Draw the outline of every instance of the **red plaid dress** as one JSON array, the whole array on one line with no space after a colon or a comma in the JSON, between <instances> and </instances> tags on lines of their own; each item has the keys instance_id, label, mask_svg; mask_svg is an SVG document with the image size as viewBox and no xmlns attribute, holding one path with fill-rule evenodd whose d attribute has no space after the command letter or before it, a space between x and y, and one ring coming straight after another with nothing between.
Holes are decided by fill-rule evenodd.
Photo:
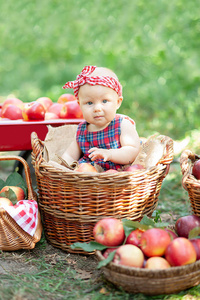
<instances>
[{"instance_id":1,"label":"red plaid dress","mask_svg":"<svg viewBox=\"0 0 200 300\"><path fill-rule=\"evenodd\" d=\"M80 158L79 163L89 162L94 165L95 163L101 166L104 170L113 169L118 169L123 166L120 164L116 164L110 161L103 162L103 159L99 159L94 162L91 161L89 157L88 158L89 152L88 154L89 149L94 147L106 149L116 149L121 147L120 141L121 129L121 123L124 118L128 119L131 123L135 124L133 120L126 116L122 115L117 115L110 123L106 128L100 131L92 132L87 131L87 122L85 121L80 123L78 126L76 137L77 142L82 150L83 156Z\"/></svg>"}]
</instances>

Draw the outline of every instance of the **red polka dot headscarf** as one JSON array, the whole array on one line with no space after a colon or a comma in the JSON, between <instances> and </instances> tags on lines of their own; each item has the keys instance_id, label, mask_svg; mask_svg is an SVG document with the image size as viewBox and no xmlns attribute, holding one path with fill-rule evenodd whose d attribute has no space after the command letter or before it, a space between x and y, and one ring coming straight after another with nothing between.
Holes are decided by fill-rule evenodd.
<instances>
[{"instance_id":1,"label":"red polka dot headscarf","mask_svg":"<svg viewBox=\"0 0 200 300\"><path fill-rule=\"evenodd\" d=\"M87 83L91 85L102 85L111 88L116 91L119 96L122 96L122 87L118 80L113 77L109 76L89 76L96 68L96 66L85 66L82 71L77 77L76 80L67 82L63 87L63 89L71 88L74 90L74 94L77 99L78 99L78 93L80 86L85 85L83 84Z\"/></svg>"}]
</instances>

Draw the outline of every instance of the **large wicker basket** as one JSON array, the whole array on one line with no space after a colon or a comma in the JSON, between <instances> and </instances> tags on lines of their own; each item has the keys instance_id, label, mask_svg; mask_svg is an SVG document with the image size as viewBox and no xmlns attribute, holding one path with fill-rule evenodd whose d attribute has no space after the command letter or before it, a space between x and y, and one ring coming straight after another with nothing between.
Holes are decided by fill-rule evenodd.
<instances>
[{"instance_id":1,"label":"large wicker basket","mask_svg":"<svg viewBox=\"0 0 200 300\"><path fill-rule=\"evenodd\" d=\"M47 240L54 246L70 252L76 252L85 253L81 250L72 250L70 245L75 242L88 242L93 240L93 228L96 222L104 217L127 218L134 220L140 220L145 214L151 216L157 205L158 198L162 182L167 173L169 165L173 158L173 141L167 137L163 137L166 143L166 147L165 152L157 165L147 170L141 170L133 173L129 172L105 173L82 173L74 171L64 171L48 164L43 157L44 142L38 139L37 133L33 132L31 137L32 143L32 162L35 170L38 188L38 201L43 221L43 225Z\"/></svg>"},{"instance_id":2,"label":"large wicker basket","mask_svg":"<svg viewBox=\"0 0 200 300\"><path fill-rule=\"evenodd\" d=\"M194 214L200 216L200 180L197 180L192 174L192 169L194 164L196 160L200 159L200 157L196 154L189 150L184 150L181 155L180 160L180 164L183 177L182 178L182 184L184 188L188 193L192 210Z\"/></svg>"},{"instance_id":3,"label":"large wicker basket","mask_svg":"<svg viewBox=\"0 0 200 300\"><path fill-rule=\"evenodd\" d=\"M166 294L177 293L183 290L190 288L199 284L200 282L200 261L184 266L178 267L172 267L168 269L162 270L151 270L143 268L137 268L124 266L115 264L111 262L106 266L102 268L105 278L119 288L121 287L126 291L130 293L141 293L149 295L157 295ZM104 258L100 251L96 251L96 254L99 261L102 261Z\"/></svg>"},{"instance_id":4,"label":"large wicker basket","mask_svg":"<svg viewBox=\"0 0 200 300\"><path fill-rule=\"evenodd\" d=\"M38 213L38 222L35 234L32 236L23 230L7 212L4 208L0 208L0 250L11 251L22 249L33 249L36 243L41 239L42 229L42 225L41 220L40 213ZM25 172L25 176L27 185L28 193L28 199L37 201L36 195L33 190L31 182L30 171L28 164L21 156L0 156L0 161L7 160L17 160L23 164Z\"/></svg>"}]
</instances>

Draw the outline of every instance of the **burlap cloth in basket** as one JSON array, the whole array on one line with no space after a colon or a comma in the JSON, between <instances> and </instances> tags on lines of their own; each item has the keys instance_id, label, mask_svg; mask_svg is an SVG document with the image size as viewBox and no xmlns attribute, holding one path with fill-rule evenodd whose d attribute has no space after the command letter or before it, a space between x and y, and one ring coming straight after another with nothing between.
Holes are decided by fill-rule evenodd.
<instances>
[{"instance_id":1,"label":"burlap cloth in basket","mask_svg":"<svg viewBox=\"0 0 200 300\"><path fill-rule=\"evenodd\" d=\"M78 161L74 161L70 166L67 161L63 161L61 157L64 152L67 148L70 143L71 143L72 139L76 133L77 125L65 125L57 127L52 127L50 124L48 127L48 132L45 139L44 144L44 150L43 157L49 165L51 165L59 169L67 171L71 171L75 170L78 165ZM147 139L143 139L138 156L137 157L133 164L139 164L143 165L147 169L156 166L160 159L165 155L166 147L167 140L161 135L152 135ZM99 173L103 171L100 166L94 165Z\"/></svg>"}]
</instances>

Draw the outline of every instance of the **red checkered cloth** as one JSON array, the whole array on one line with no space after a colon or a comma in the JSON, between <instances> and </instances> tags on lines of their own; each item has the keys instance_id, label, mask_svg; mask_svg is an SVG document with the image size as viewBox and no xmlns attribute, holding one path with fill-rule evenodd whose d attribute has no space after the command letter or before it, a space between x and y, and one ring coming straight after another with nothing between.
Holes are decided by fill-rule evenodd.
<instances>
[{"instance_id":1,"label":"red checkered cloth","mask_svg":"<svg viewBox=\"0 0 200 300\"><path fill-rule=\"evenodd\" d=\"M32 236L35 234L36 229L38 221L38 205L36 201L34 200L19 200L14 206L2 205L3 207L8 213L24 231L28 233Z\"/></svg>"},{"instance_id":2,"label":"red checkered cloth","mask_svg":"<svg viewBox=\"0 0 200 300\"><path fill-rule=\"evenodd\" d=\"M96 85L102 85L110 88L116 91L119 96L123 95L122 94L122 87L119 81L113 77L109 76L88 76L93 73L93 72L96 68L96 66L85 66L82 71L81 74L78 75L75 81L70 81L66 83L63 87L63 89L71 88L74 90L74 94L77 99L78 99L78 93L80 86L85 85L83 84L87 83L93 86Z\"/></svg>"}]
</instances>

